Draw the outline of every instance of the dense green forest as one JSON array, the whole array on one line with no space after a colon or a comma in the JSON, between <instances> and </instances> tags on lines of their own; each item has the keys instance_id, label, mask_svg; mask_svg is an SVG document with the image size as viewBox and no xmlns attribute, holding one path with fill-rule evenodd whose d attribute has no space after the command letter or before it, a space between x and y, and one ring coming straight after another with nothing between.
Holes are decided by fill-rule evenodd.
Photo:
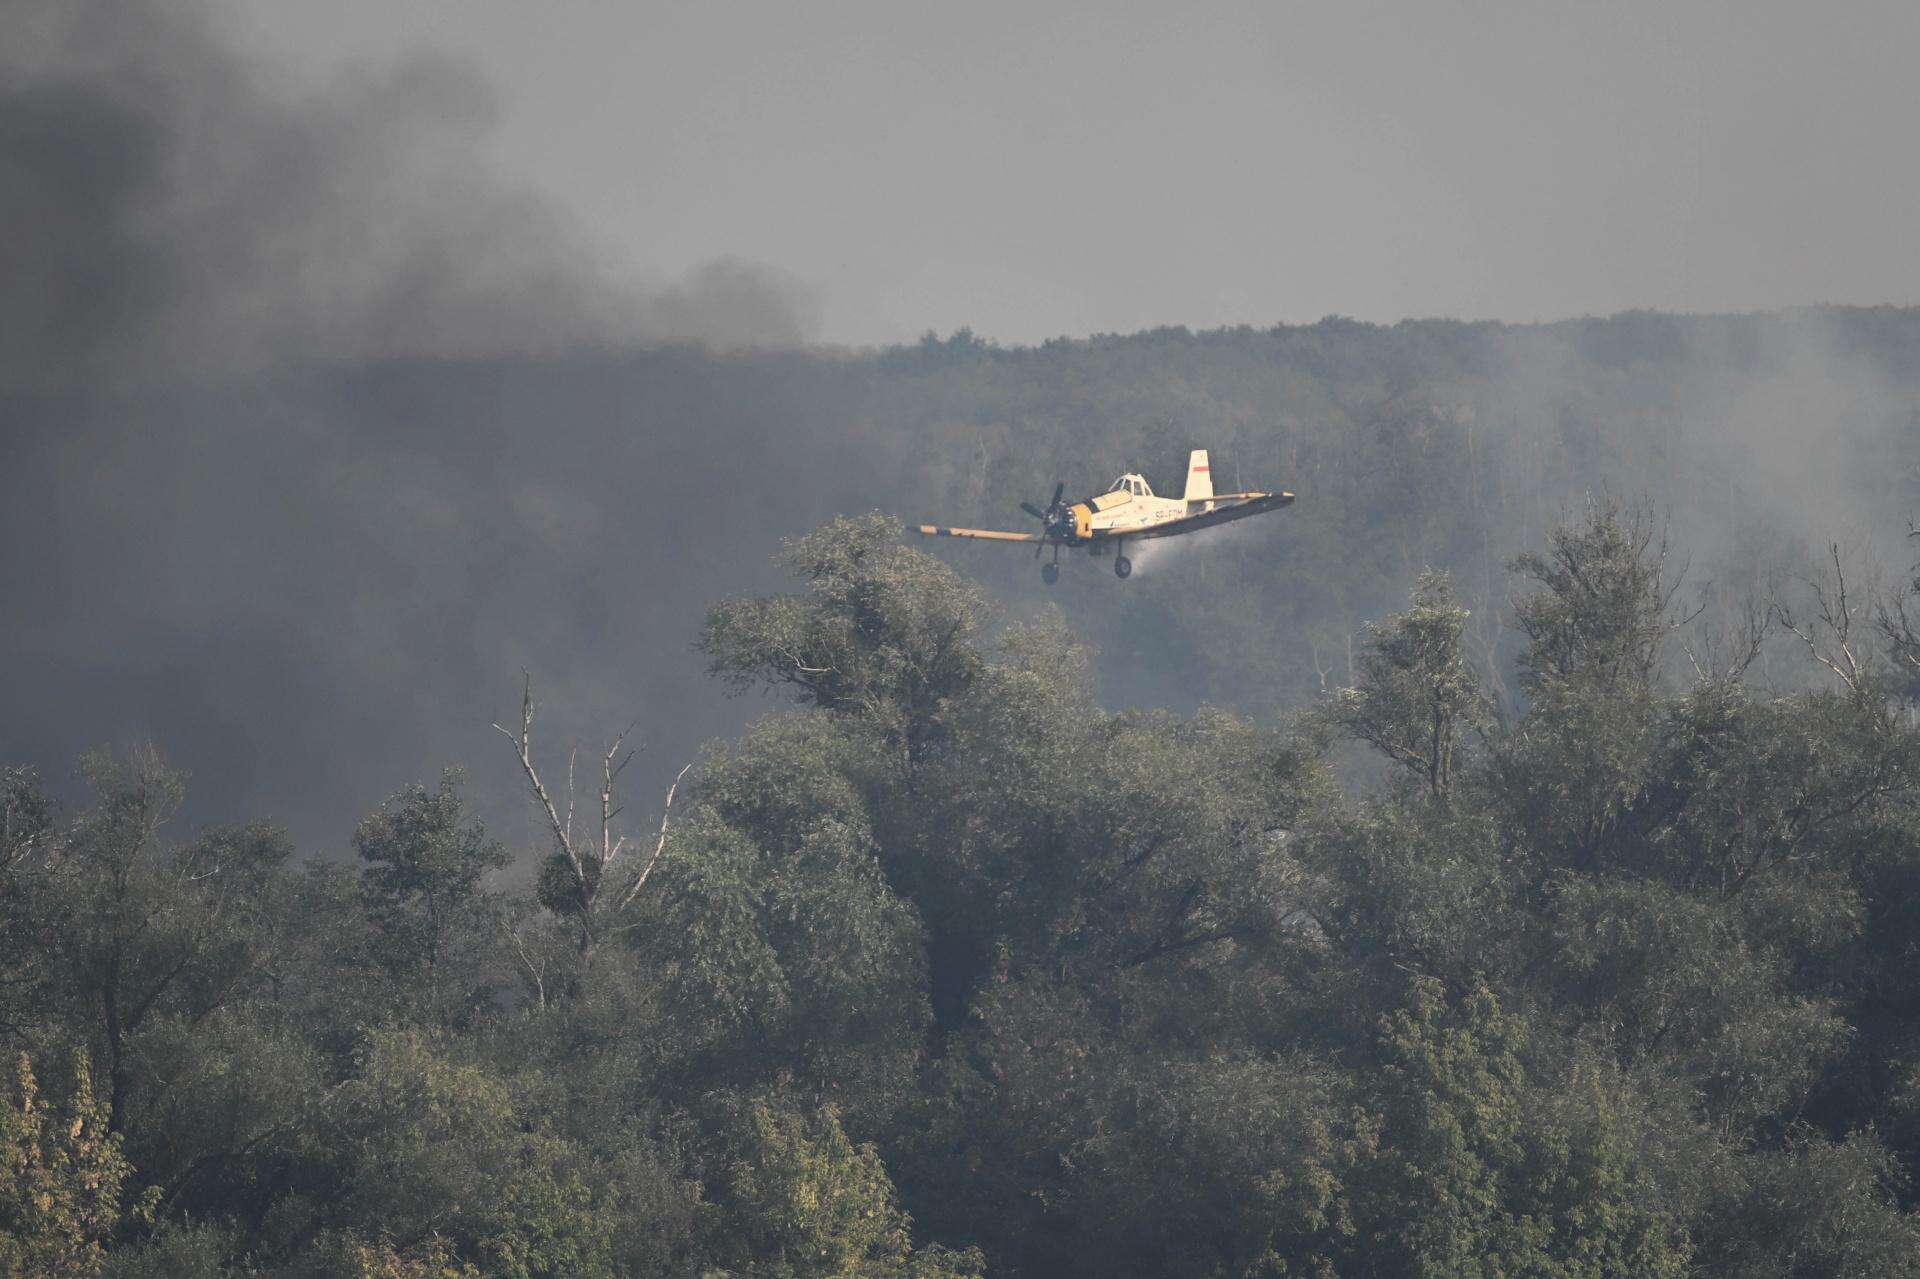
<instances>
[{"instance_id":1,"label":"dense green forest","mask_svg":"<svg viewBox=\"0 0 1920 1279\"><path fill-rule=\"evenodd\" d=\"M1359 635L1328 690L1285 716L1105 709L1077 618L1006 622L982 586L910 545L886 516L836 520L788 545L788 589L734 596L706 612L699 657L723 686L776 689L791 703L703 754L666 809L626 786L623 751L546 736L539 678L493 744L521 780L546 841L525 875L479 822L460 774L404 785L357 826L351 860L313 856L266 823L172 832L184 782L153 752L88 757L91 802L64 807L27 768L7 772L0 866L0 1022L9 1058L0 1113L0 1274L11 1276L1279 1276L1879 1276L1920 1272L1920 906L1920 728L1911 712L1919 584L1866 581L1841 553L1797 581L1721 603L1692 596L1658 514L1598 501L1549 526L1500 569L1507 657L1489 665L1461 586L1437 570Z\"/></svg>"}]
</instances>

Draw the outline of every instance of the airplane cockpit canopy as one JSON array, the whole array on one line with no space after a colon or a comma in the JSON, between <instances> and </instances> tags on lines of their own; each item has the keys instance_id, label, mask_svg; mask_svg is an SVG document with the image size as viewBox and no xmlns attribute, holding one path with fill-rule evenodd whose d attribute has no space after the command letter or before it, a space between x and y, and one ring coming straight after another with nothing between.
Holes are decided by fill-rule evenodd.
<instances>
[{"instance_id":1,"label":"airplane cockpit canopy","mask_svg":"<svg viewBox=\"0 0 1920 1279\"><path fill-rule=\"evenodd\" d=\"M1130 473L1121 476L1111 485L1111 490L1124 492L1141 497L1152 496L1152 492L1143 476Z\"/></svg>"}]
</instances>

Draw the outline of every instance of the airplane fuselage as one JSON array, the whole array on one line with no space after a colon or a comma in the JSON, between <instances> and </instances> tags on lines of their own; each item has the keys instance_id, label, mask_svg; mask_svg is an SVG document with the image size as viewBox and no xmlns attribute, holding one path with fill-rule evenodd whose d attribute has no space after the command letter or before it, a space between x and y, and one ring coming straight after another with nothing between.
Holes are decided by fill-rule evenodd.
<instances>
[{"instance_id":1,"label":"airplane fuselage","mask_svg":"<svg viewBox=\"0 0 1920 1279\"><path fill-rule=\"evenodd\" d=\"M1132 492L1126 488L1117 488L1102 495L1077 504L1071 509L1075 522L1075 535L1080 540L1138 532L1183 518L1190 512L1188 501ZM1194 503L1198 506L1211 504Z\"/></svg>"},{"instance_id":2,"label":"airplane fuselage","mask_svg":"<svg viewBox=\"0 0 1920 1279\"><path fill-rule=\"evenodd\" d=\"M1125 475L1106 493L1072 504L1047 526L1047 538L1071 545L1126 538L1166 536L1247 516L1291 502L1293 495L1256 492L1213 494L1209 487L1205 494L1176 499L1154 495L1142 476Z\"/></svg>"}]
</instances>

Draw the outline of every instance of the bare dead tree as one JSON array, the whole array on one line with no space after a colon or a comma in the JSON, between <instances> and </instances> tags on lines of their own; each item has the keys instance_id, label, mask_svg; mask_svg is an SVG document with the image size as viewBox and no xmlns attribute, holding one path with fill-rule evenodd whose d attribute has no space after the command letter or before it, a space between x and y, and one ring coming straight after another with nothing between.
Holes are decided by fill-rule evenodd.
<instances>
[{"instance_id":1,"label":"bare dead tree","mask_svg":"<svg viewBox=\"0 0 1920 1279\"><path fill-rule=\"evenodd\" d=\"M1318 644L1310 635L1308 643L1312 660L1318 677L1319 690L1322 695L1330 694L1329 680L1333 673L1333 669L1322 661Z\"/></svg>"},{"instance_id":2,"label":"bare dead tree","mask_svg":"<svg viewBox=\"0 0 1920 1279\"><path fill-rule=\"evenodd\" d=\"M1908 679L1907 698L1913 700L1915 684L1920 684L1920 563L1910 569L1909 579L1902 590L1882 592L1875 601L1875 627L1884 641L1888 654ZM1920 539L1920 526L1909 524L1908 540Z\"/></svg>"},{"instance_id":3,"label":"bare dead tree","mask_svg":"<svg viewBox=\"0 0 1920 1279\"><path fill-rule=\"evenodd\" d=\"M1870 675L1870 656L1856 631L1856 623L1868 615L1868 602L1849 585L1838 542L1829 544L1830 572L1800 578L1812 598L1812 615L1799 614L1782 599L1776 597L1772 608L1781 628L1799 638L1814 660L1833 674L1857 697L1867 691Z\"/></svg>"},{"instance_id":4,"label":"bare dead tree","mask_svg":"<svg viewBox=\"0 0 1920 1279\"><path fill-rule=\"evenodd\" d=\"M1470 602L1462 638L1477 663L1494 726L1503 726L1508 722L1511 699L1500 657L1500 652L1507 628L1500 604L1494 597L1495 586L1490 569L1481 589ZM1505 601L1507 608L1512 608L1510 595Z\"/></svg>"},{"instance_id":5,"label":"bare dead tree","mask_svg":"<svg viewBox=\"0 0 1920 1279\"><path fill-rule=\"evenodd\" d=\"M1735 682L1741 680L1765 650L1774 619L1773 609L1750 591L1734 601L1721 594L1718 620L1710 618L1680 642L1697 681L1704 684ZM1693 616L1697 618L1705 615L1710 603L1710 591L1702 589L1700 609Z\"/></svg>"},{"instance_id":6,"label":"bare dead tree","mask_svg":"<svg viewBox=\"0 0 1920 1279\"><path fill-rule=\"evenodd\" d=\"M547 818L558 849L566 856L577 874L581 873L581 864L571 834L572 803L570 795L568 815L563 822L534 765L531 750L531 733L535 708L531 693L531 677L529 672L525 677L520 731L518 736L496 722L491 726L516 743L517 757L535 798ZM568 781L571 787L571 764Z\"/></svg>"},{"instance_id":7,"label":"bare dead tree","mask_svg":"<svg viewBox=\"0 0 1920 1279\"><path fill-rule=\"evenodd\" d=\"M562 981L566 965L564 951L573 949L550 929L541 926L538 909L522 902L496 909L495 922L500 935L511 949L517 969L527 984L538 1008L545 1009Z\"/></svg>"},{"instance_id":8,"label":"bare dead tree","mask_svg":"<svg viewBox=\"0 0 1920 1279\"><path fill-rule=\"evenodd\" d=\"M518 732L496 723L492 726L509 739L533 798L545 817L555 850L552 864L560 869L565 881L565 895L543 891L543 903L556 910L563 899L569 908L562 912L576 917L579 951L586 953L603 930L604 903L612 902L612 911L625 911L638 897L665 851L672 801L690 765L682 768L667 792L657 846L623 891L614 887L622 858L630 846L627 835L616 833L616 821L625 810L617 798L618 781L639 751L625 747L632 724L615 735L602 757L598 835L575 831L575 768L578 750L569 755L565 816L541 778L533 756L532 733L535 709L529 673L525 679ZM535 985L544 988L544 978L533 972Z\"/></svg>"}]
</instances>

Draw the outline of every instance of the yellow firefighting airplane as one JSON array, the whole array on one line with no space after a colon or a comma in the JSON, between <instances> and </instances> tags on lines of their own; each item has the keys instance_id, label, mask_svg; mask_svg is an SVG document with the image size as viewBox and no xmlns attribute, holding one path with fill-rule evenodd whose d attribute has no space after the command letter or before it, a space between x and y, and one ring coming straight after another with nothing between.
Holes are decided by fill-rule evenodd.
<instances>
[{"instance_id":1,"label":"yellow firefighting airplane","mask_svg":"<svg viewBox=\"0 0 1920 1279\"><path fill-rule=\"evenodd\" d=\"M1036 544L1036 559L1051 544L1053 557L1042 569L1042 578L1050 585L1059 579L1059 550L1085 546L1091 556L1104 555L1111 544L1116 575L1123 579L1131 575L1132 563L1124 554L1125 539L1169 537L1279 509L1295 501L1293 492L1248 492L1217 494L1213 491L1207 450L1192 451L1183 498L1156 497L1143 477L1132 472L1121 476L1106 493L1071 504L1063 503L1064 483L1058 485L1046 509L1022 501L1021 507L1043 524L1039 534L920 525L920 534Z\"/></svg>"}]
</instances>

